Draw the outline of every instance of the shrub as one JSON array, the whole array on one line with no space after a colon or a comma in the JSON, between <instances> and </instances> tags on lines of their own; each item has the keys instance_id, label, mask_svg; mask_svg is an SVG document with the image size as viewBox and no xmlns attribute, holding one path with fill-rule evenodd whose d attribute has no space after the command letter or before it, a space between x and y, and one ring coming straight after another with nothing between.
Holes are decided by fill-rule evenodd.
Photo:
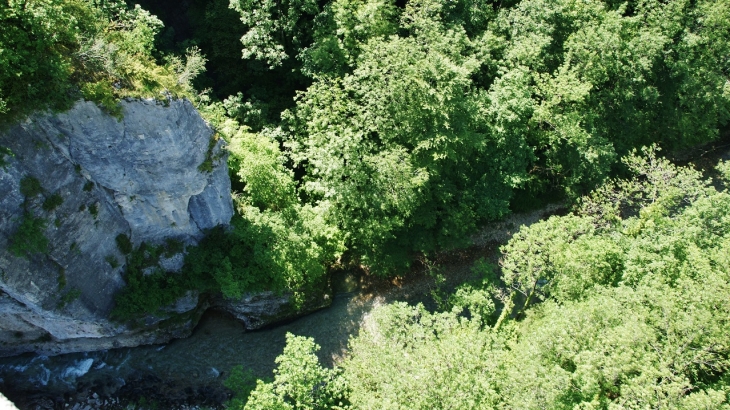
<instances>
[{"instance_id":1,"label":"shrub","mask_svg":"<svg viewBox=\"0 0 730 410\"><path fill-rule=\"evenodd\" d=\"M177 254L184 252L185 248L185 244L182 241L171 238L166 238L164 246L164 253L163 253L166 258L169 258Z\"/></svg>"},{"instance_id":2,"label":"shrub","mask_svg":"<svg viewBox=\"0 0 730 410\"><path fill-rule=\"evenodd\" d=\"M118 248L122 253L126 255L130 254L133 250L133 246L128 235L122 233L118 235L115 239Z\"/></svg>"},{"instance_id":3,"label":"shrub","mask_svg":"<svg viewBox=\"0 0 730 410\"><path fill-rule=\"evenodd\" d=\"M232 368L229 377L224 382L224 386L233 391L233 397L227 404L227 408L239 409L243 409L251 392L256 388L257 380L251 371L243 368L240 364Z\"/></svg>"},{"instance_id":4,"label":"shrub","mask_svg":"<svg viewBox=\"0 0 730 410\"><path fill-rule=\"evenodd\" d=\"M116 269L119 265L119 261L112 255L108 255L105 257L105 261L110 265L112 269Z\"/></svg>"},{"instance_id":5,"label":"shrub","mask_svg":"<svg viewBox=\"0 0 730 410\"><path fill-rule=\"evenodd\" d=\"M63 203L63 199L60 194L56 193L53 194L45 199L42 205L42 207L45 211L50 212L57 208L59 206Z\"/></svg>"},{"instance_id":6,"label":"shrub","mask_svg":"<svg viewBox=\"0 0 730 410\"><path fill-rule=\"evenodd\" d=\"M15 256L20 257L29 258L30 255L38 253L46 253L48 248L49 243L43 231L46 227L46 221L42 218L37 218L29 213L25 213L20 225L10 239L10 244L9 249Z\"/></svg>"},{"instance_id":7,"label":"shrub","mask_svg":"<svg viewBox=\"0 0 730 410\"><path fill-rule=\"evenodd\" d=\"M41 194L43 190L39 180L36 177L27 176L22 178L20 182L20 190L23 195L27 198L31 198Z\"/></svg>"},{"instance_id":8,"label":"shrub","mask_svg":"<svg viewBox=\"0 0 730 410\"><path fill-rule=\"evenodd\" d=\"M99 209L98 208L98 203L94 203L88 207L90 214L96 219L98 216Z\"/></svg>"},{"instance_id":9,"label":"shrub","mask_svg":"<svg viewBox=\"0 0 730 410\"><path fill-rule=\"evenodd\" d=\"M5 168L8 164L6 156L7 157L12 157L13 155L12 151L9 149L5 147L0 146L0 168L6 169ZM0 106L0 111L2 111L1 108Z\"/></svg>"},{"instance_id":10,"label":"shrub","mask_svg":"<svg viewBox=\"0 0 730 410\"><path fill-rule=\"evenodd\" d=\"M58 306L59 309L63 308L70 303L71 303L76 300L81 296L81 290L77 288L73 288L68 292L66 294L62 295L57 306Z\"/></svg>"}]
</instances>

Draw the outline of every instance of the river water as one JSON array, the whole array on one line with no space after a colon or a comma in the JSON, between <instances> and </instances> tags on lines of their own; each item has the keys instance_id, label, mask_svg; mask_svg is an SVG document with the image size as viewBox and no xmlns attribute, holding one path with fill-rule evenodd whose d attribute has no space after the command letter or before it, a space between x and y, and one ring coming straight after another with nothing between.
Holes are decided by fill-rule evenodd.
<instances>
[{"instance_id":1,"label":"river water","mask_svg":"<svg viewBox=\"0 0 730 410\"><path fill-rule=\"evenodd\" d=\"M241 365L258 378L272 378L276 358L283 350L287 333L311 337L321 346L318 356L323 365L331 367L344 357L349 338L355 335L370 311L380 305L401 301L425 304L427 308L434 308L429 292L435 288L434 277L421 264L405 276L386 280L378 280L358 272L342 272L333 276L334 299L331 306L290 322L255 331L246 331L243 324L222 312L207 311L190 337L173 341L168 344L60 355L49 357L30 354L0 359L0 390L21 409L93 409L97 408L124 409L131 403L136 405L130 408L218 408L229 398L230 392L223 385L233 366ZM561 205L552 205L537 211L513 215L503 221L491 224L472 238L473 246L465 250L441 255L435 263L441 273L450 280L445 287L451 287L471 278L471 265L480 257L496 262L499 244L505 242L522 224L530 224L560 210Z\"/></svg>"},{"instance_id":2,"label":"river water","mask_svg":"<svg viewBox=\"0 0 730 410\"><path fill-rule=\"evenodd\" d=\"M342 273L333 278L335 295L331 306L290 322L257 331L246 331L242 323L224 313L213 311L206 312L191 337L175 340L167 344L53 356L25 355L0 359L0 390L21 408L71 408L77 402L93 408L125 408L128 403L158 403L160 408L188 406L192 405L217 407L228 398L229 393L222 385L234 365L241 365L259 378L272 377L276 358L283 350L287 333L311 337L322 347L318 354L322 364L330 367L344 356L349 336L356 334L364 317L376 306L396 300L429 303L423 285L431 279L424 274L404 287L393 281L375 291L360 284L362 277L353 273Z\"/></svg>"}]
</instances>

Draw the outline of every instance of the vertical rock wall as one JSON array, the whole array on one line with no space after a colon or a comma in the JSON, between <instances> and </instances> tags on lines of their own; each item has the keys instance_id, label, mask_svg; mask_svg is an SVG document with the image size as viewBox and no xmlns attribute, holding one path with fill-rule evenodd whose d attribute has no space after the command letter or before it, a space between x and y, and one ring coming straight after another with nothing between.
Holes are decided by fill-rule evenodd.
<instances>
[{"instance_id":1,"label":"vertical rock wall","mask_svg":"<svg viewBox=\"0 0 730 410\"><path fill-rule=\"evenodd\" d=\"M229 222L233 212L222 141L210 144L213 132L188 101L171 101L167 104L143 100L123 102L124 118L119 120L103 112L92 102L79 102L67 113L34 117L0 133L0 147L9 148L12 154L3 156L4 167L0 168L0 355L40 349L46 351L68 351L155 342L189 331L194 324L178 320L175 328L131 329L109 322L108 315L113 306L113 296L124 284L122 277L125 259L114 238L124 234L136 245L142 242L160 243L169 237L193 244L201 237L203 230ZM33 220L48 243L44 251L24 252L19 256L10 248L23 237L19 232ZM40 181L41 192L29 196L21 193L21 182ZM200 171L200 164L212 160L212 172Z\"/></svg>"}]
</instances>

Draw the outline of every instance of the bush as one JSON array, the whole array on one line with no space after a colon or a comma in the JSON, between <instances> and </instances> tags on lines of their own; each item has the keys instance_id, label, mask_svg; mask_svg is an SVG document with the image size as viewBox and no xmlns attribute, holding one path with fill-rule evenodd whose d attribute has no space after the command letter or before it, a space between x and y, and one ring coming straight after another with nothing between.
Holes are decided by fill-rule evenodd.
<instances>
[{"instance_id":1,"label":"bush","mask_svg":"<svg viewBox=\"0 0 730 410\"><path fill-rule=\"evenodd\" d=\"M233 397L227 404L227 408L236 409L243 409L245 406L251 392L256 388L257 382L256 378L250 370L246 370L240 365L232 367L230 375L224 382L224 386L233 391Z\"/></svg>"},{"instance_id":2,"label":"bush","mask_svg":"<svg viewBox=\"0 0 730 410\"><path fill-rule=\"evenodd\" d=\"M88 209L90 213L94 218L94 219L98 218L99 208L99 207L98 203L94 203L88 207Z\"/></svg>"},{"instance_id":3,"label":"bush","mask_svg":"<svg viewBox=\"0 0 730 410\"><path fill-rule=\"evenodd\" d=\"M38 178L27 176L22 178L20 182L20 190L23 195L27 198L32 198L42 193L43 189Z\"/></svg>"},{"instance_id":4,"label":"bush","mask_svg":"<svg viewBox=\"0 0 730 410\"><path fill-rule=\"evenodd\" d=\"M0 58L0 123L8 124L18 120L36 110L66 110L80 97L95 102L115 116L121 116L119 99L125 97L163 98L172 97L193 97L191 79L203 69L205 60L196 49L189 50L184 63L180 58L172 59L164 65L159 65L152 56L154 39L162 24L157 18L138 6L130 8L121 0L94 2L83 0L47 0L32 2L10 2L0 7L0 48L3 52Z\"/></svg>"},{"instance_id":5,"label":"bush","mask_svg":"<svg viewBox=\"0 0 730 410\"><path fill-rule=\"evenodd\" d=\"M112 269L116 269L119 265L119 261L112 255L108 255L105 257L105 261L110 265Z\"/></svg>"},{"instance_id":6,"label":"bush","mask_svg":"<svg viewBox=\"0 0 730 410\"><path fill-rule=\"evenodd\" d=\"M63 203L63 199L60 194L56 193L53 194L45 199L42 205L42 207L45 211L50 212L57 208L59 206Z\"/></svg>"},{"instance_id":7,"label":"bush","mask_svg":"<svg viewBox=\"0 0 730 410\"><path fill-rule=\"evenodd\" d=\"M125 234L119 234L115 239L118 248L122 253L126 255L130 254L133 250L133 246L129 237Z\"/></svg>"},{"instance_id":8,"label":"bush","mask_svg":"<svg viewBox=\"0 0 730 410\"><path fill-rule=\"evenodd\" d=\"M320 348L312 338L300 337L287 332L286 339L286 345L282 354L276 358L277 367L274 371L275 375L273 383L258 382L255 389L250 394L246 408L253 410L282 409L348 409L347 390L347 384L336 369L329 369L322 367L319 363L316 353Z\"/></svg>"},{"instance_id":9,"label":"bush","mask_svg":"<svg viewBox=\"0 0 730 410\"><path fill-rule=\"evenodd\" d=\"M148 314L154 314L161 308L171 304L189 289L186 278L178 274L167 274L158 267L159 257L164 250L163 246L152 246L143 242L139 248L130 252L127 258L127 264L124 278L127 284L115 297L115 306L111 314L113 319L122 321L136 319ZM117 244L121 243L126 247L125 239L117 240ZM149 274L144 273L149 267L154 271ZM116 238L127 236L120 235Z\"/></svg>"},{"instance_id":10,"label":"bush","mask_svg":"<svg viewBox=\"0 0 730 410\"><path fill-rule=\"evenodd\" d=\"M9 249L15 256L20 257L28 258L32 255L38 253L47 253L49 243L44 233L46 226L46 222L44 219L35 217L29 213L25 213L20 225L15 232L10 238L10 244Z\"/></svg>"},{"instance_id":11,"label":"bush","mask_svg":"<svg viewBox=\"0 0 730 410\"><path fill-rule=\"evenodd\" d=\"M60 310L70 303L78 299L82 294L81 290L77 288L73 288L68 292L62 295L57 306Z\"/></svg>"}]
</instances>

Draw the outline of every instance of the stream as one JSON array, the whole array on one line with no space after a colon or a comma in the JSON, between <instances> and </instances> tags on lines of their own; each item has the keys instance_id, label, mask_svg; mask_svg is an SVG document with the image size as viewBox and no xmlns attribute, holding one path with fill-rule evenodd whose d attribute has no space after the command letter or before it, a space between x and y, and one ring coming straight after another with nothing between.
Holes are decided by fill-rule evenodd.
<instances>
[{"instance_id":1,"label":"stream","mask_svg":"<svg viewBox=\"0 0 730 410\"><path fill-rule=\"evenodd\" d=\"M190 337L174 340L166 344L49 356L29 354L0 359L0 390L21 409L72 408L123 408L132 403L158 403L161 408L195 408L199 406L218 407L229 398L229 391L222 386L234 365L241 365L259 378L272 378L276 358L283 350L287 333L311 337L322 347L318 354L322 364L330 367L343 357L349 337L356 334L364 317L376 306L396 300L429 303L425 294L408 290L431 278L423 276L405 286L381 284L377 294L359 283L359 275L352 273L342 273L333 278L335 295L331 306L295 320L257 331L247 331L242 323L227 314L216 311L206 312Z\"/></svg>"},{"instance_id":2,"label":"stream","mask_svg":"<svg viewBox=\"0 0 730 410\"><path fill-rule=\"evenodd\" d=\"M220 408L230 397L230 391L222 385L234 366L241 365L258 378L272 378L275 358L283 352L286 333L313 338L321 347L318 356L324 366L331 367L344 357L349 338L355 335L371 310L380 305L401 301L424 304L428 308L435 308L429 292L436 287L434 278L420 263L403 277L379 279L356 272L343 272L333 275L334 300L331 306L292 321L256 331L247 331L242 323L225 313L210 310L206 312L190 337L174 340L166 344L49 356L28 354L0 359L0 390L21 409L85 409L168 408L187 409ZM473 263L481 257L496 262L499 244L505 242L520 225L529 224L561 210L560 204L529 213L513 215L505 220L491 224L472 238L473 246L467 249L443 254L434 262L449 280L444 286L452 287L469 279Z\"/></svg>"}]
</instances>

